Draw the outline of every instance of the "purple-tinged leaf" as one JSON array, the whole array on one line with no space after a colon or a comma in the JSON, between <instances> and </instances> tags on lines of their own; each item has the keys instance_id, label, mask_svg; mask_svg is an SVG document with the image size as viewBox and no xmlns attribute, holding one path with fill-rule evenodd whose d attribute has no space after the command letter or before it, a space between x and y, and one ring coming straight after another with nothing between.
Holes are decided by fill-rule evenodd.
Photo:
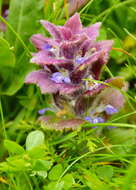
<instances>
[{"instance_id":1,"label":"purple-tinged leaf","mask_svg":"<svg viewBox=\"0 0 136 190\"><path fill-rule=\"evenodd\" d=\"M53 47L58 45L58 43L54 40L53 40L50 38L46 38L42 35L40 34L36 34L32 36L31 39L31 40L35 47L39 50L44 50L45 49L45 45L49 44L49 45Z\"/></svg>"},{"instance_id":2,"label":"purple-tinged leaf","mask_svg":"<svg viewBox=\"0 0 136 190\"><path fill-rule=\"evenodd\" d=\"M101 72L103 65L107 64L109 57L109 51L110 51L112 47L113 41L109 40L105 40L107 41L102 41L95 44L95 47L97 51L103 51L103 52L101 56L98 60L99 61L96 61L93 65L92 64L91 71L93 74L94 79L98 80L100 77Z\"/></svg>"},{"instance_id":3,"label":"purple-tinged leaf","mask_svg":"<svg viewBox=\"0 0 136 190\"><path fill-rule=\"evenodd\" d=\"M101 94L101 100L104 105L110 105L116 109L116 111L123 107L125 102L125 98L124 97L120 91L113 88L108 88L104 90ZM111 115L109 114L107 113L107 115Z\"/></svg>"},{"instance_id":4,"label":"purple-tinged leaf","mask_svg":"<svg viewBox=\"0 0 136 190\"><path fill-rule=\"evenodd\" d=\"M106 40L104 41L96 42L94 46L94 49L95 47L97 51L102 51L103 49L103 53L104 52L102 57L101 60L103 63L104 64L108 62L109 57L109 53L112 47L113 43L113 41L111 40Z\"/></svg>"},{"instance_id":5,"label":"purple-tinged leaf","mask_svg":"<svg viewBox=\"0 0 136 190\"><path fill-rule=\"evenodd\" d=\"M49 53L43 50L41 51L40 51L37 53L33 54L33 58L31 59L31 63L34 63L42 65L58 65L58 66L62 64L72 64L72 61L68 60L69 59L58 58L58 59L52 56L51 57L52 53L49 52Z\"/></svg>"},{"instance_id":6,"label":"purple-tinged leaf","mask_svg":"<svg viewBox=\"0 0 136 190\"><path fill-rule=\"evenodd\" d=\"M88 39L84 41L80 48L81 52L82 52L82 56L85 56L86 52L89 50L92 45L92 41L89 39Z\"/></svg>"},{"instance_id":7,"label":"purple-tinged leaf","mask_svg":"<svg viewBox=\"0 0 136 190\"><path fill-rule=\"evenodd\" d=\"M75 15L69 18L69 19L64 26L70 29L72 33L72 34L76 34L80 33L80 32L82 29L82 25L80 19L80 17L78 13L75 13L77 14L73 14Z\"/></svg>"},{"instance_id":8,"label":"purple-tinged leaf","mask_svg":"<svg viewBox=\"0 0 136 190\"><path fill-rule=\"evenodd\" d=\"M78 128L84 123L85 123L85 121L81 119L71 119L67 120L63 120L59 122L58 123L56 127L56 130L59 130L70 129L74 130Z\"/></svg>"},{"instance_id":9,"label":"purple-tinged leaf","mask_svg":"<svg viewBox=\"0 0 136 190\"><path fill-rule=\"evenodd\" d=\"M83 79L86 78L87 78L87 68L82 69L84 70L74 70L74 71L70 73L70 78L72 82L72 83L77 84L81 83L82 82L83 84Z\"/></svg>"},{"instance_id":10,"label":"purple-tinged leaf","mask_svg":"<svg viewBox=\"0 0 136 190\"><path fill-rule=\"evenodd\" d=\"M70 29L66 27L62 26L60 26L59 29L63 38L63 40L70 40L71 36L72 38L72 33Z\"/></svg>"},{"instance_id":11,"label":"purple-tinged leaf","mask_svg":"<svg viewBox=\"0 0 136 190\"><path fill-rule=\"evenodd\" d=\"M81 94L77 99L74 107L74 110L77 115L81 115L87 112L88 108L89 109L93 102L95 98L96 97L92 97L90 96L86 97Z\"/></svg>"},{"instance_id":12,"label":"purple-tinged leaf","mask_svg":"<svg viewBox=\"0 0 136 190\"><path fill-rule=\"evenodd\" d=\"M40 87L42 93L54 93L58 91L59 90L55 87L57 86L54 86L54 82L50 80L49 76L50 78L50 75L48 73L43 70L37 70L39 71L34 71L29 74L28 75L26 78L25 82L28 83L37 84L38 87Z\"/></svg>"},{"instance_id":13,"label":"purple-tinged leaf","mask_svg":"<svg viewBox=\"0 0 136 190\"><path fill-rule=\"evenodd\" d=\"M102 84L98 83L93 85L90 90L86 91L85 93L78 97L78 98L76 101L74 108L77 115L81 115L87 112L89 108L93 108L95 109L101 105L103 105L101 111L104 112L104 107L110 104L111 105L116 109L120 109L124 104L125 101L123 96L119 90L114 89L114 86L119 88L122 89L123 89L124 85L122 78L118 78L120 77L116 78L113 78L105 81L105 83L106 83L113 86L113 88L109 86ZM107 116L108 117L110 116L105 113L104 116L105 120L107 120ZM92 111L91 113L93 114Z\"/></svg>"},{"instance_id":14,"label":"purple-tinged leaf","mask_svg":"<svg viewBox=\"0 0 136 190\"><path fill-rule=\"evenodd\" d=\"M83 63L78 66L71 74L70 77L73 83L80 83L82 80L83 79L89 76L86 75L88 75L92 72L91 70L93 63L94 63L99 60L100 56L101 58L103 54L103 51L99 51L97 52L96 52L89 57L85 59ZM88 72L88 69L90 69L90 72Z\"/></svg>"},{"instance_id":15,"label":"purple-tinged leaf","mask_svg":"<svg viewBox=\"0 0 136 190\"><path fill-rule=\"evenodd\" d=\"M78 35L76 40L71 41L67 41L63 42L61 46L60 47L60 55L65 57L67 59L74 59L78 52L80 48L80 47L86 38L86 35Z\"/></svg>"},{"instance_id":16,"label":"purple-tinged leaf","mask_svg":"<svg viewBox=\"0 0 136 190\"><path fill-rule=\"evenodd\" d=\"M60 92L60 94L71 94L80 89L81 87L77 85L67 84L63 82L64 83L57 83L51 80L50 77L51 77L48 73L43 70L39 70L37 71L31 72L26 78L26 83L30 83L37 84L38 87L40 87L41 91L43 94L46 93L55 93Z\"/></svg>"},{"instance_id":17,"label":"purple-tinged leaf","mask_svg":"<svg viewBox=\"0 0 136 190\"><path fill-rule=\"evenodd\" d=\"M43 116L39 118L39 121L43 123L43 125L46 125L44 126L48 128L46 129L51 129L55 130L54 129L58 131L65 130L74 130L80 127L80 124L81 126L84 122L85 124L85 121L81 119L77 118L69 119L65 120L57 121L54 122L54 119L50 117L44 116Z\"/></svg>"},{"instance_id":18,"label":"purple-tinged leaf","mask_svg":"<svg viewBox=\"0 0 136 190\"><path fill-rule=\"evenodd\" d=\"M86 33L90 40L95 41L98 35L99 35L99 31L101 24L99 21L98 23L96 23L90 26L83 29L82 32L85 33Z\"/></svg>"},{"instance_id":19,"label":"purple-tinged leaf","mask_svg":"<svg viewBox=\"0 0 136 190\"><path fill-rule=\"evenodd\" d=\"M61 41L63 38L60 30L58 26L56 26L56 25L44 20L41 20L41 23L45 28L56 40Z\"/></svg>"}]
</instances>

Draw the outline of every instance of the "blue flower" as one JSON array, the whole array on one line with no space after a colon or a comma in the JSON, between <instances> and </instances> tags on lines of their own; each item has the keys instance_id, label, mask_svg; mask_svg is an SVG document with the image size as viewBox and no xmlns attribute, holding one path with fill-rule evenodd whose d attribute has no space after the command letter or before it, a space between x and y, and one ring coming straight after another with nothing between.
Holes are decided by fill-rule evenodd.
<instances>
[{"instance_id":1,"label":"blue flower","mask_svg":"<svg viewBox=\"0 0 136 190\"><path fill-rule=\"evenodd\" d=\"M53 81L57 83L62 83L64 78L62 74L60 72L56 72L52 74L51 79Z\"/></svg>"},{"instance_id":2,"label":"blue flower","mask_svg":"<svg viewBox=\"0 0 136 190\"><path fill-rule=\"evenodd\" d=\"M91 117L87 116L84 118L84 119L89 122L92 123L93 119Z\"/></svg>"},{"instance_id":3,"label":"blue flower","mask_svg":"<svg viewBox=\"0 0 136 190\"><path fill-rule=\"evenodd\" d=\"M105 112L109 115L113 115L113 114L118 112L118 110L114 107L113 106L108 104L105 108Z\"/></svg>"},{"instance_id":4,"label":"blue flower","mask_svg":"<svg viewBox=\"0 0 136 190\"><path fill-rule=\"evenodd\" d=\"M67 77L63 76L60 72L56 72L52 74L51 79L53 81L57 83L63 83L61 82L67 83L71 83L71 81L69 77Z\"/></svg>"},{"instance_id":5,"label":"blue flower","mask_svg":"<svg viewBox=\"0 0 136 190\"><path fill-rule=\"evenodd\" d=\"M52 47L50 44L46 43L43 48L45 50L50 50Z\"/></svg>"},{"instance_id":6,"label":"blue flower","mask_svg":"<svg viewBox=\"0 0 136 190\"><path fill-rule=\"evenodd\" d=\"M64 77L63 80L63 82L67 83L71 83L71 81L69 77Z\"/></svg>"},{"instance_id":7,"label":"blue flower","mask_svg":"<svg viewBox=\"0 0 136 190\"><path fill-rule=\"evenodd\" d=\"M87 59L83 57L79 57L81 58L78 58L74 61L78 64L80 64L85 63L83 62Z\"/></svg>"},{"instance_id":8,"label":"blue flower","mask_svg":"<svg viewBox=\"0 0 136 190\"><path fill-rule=\"evenodd\" d=\"M92 123L95 123L93 124L98 123L104 123L104 119L101 117L97 117L93 119Z\"/></svg>"},{"instance_id":9,"label":"blue flower","mask_svg":"<svg viewBox=\"0 0 136 190\"><path fill-rule=\"evenodd\" d=\"M50 108L44 108L40 110L37 112L41 115L42 115L47 111L52 111L52 109Z\"/></svg>"},{"instance_id":10,"label":"blue flower","mask_svg":"<svg viewBox=\"0 0 136 190\"><path fill-rule=\"evenodd\" d=\"M98 117L92 118L90 116L86 116L84 119L89 122L94 124L99 123L104 123L104 119L102 117ZM95 128L97 128L97 126L92 127Z\"/></svg>"}]
</instances>

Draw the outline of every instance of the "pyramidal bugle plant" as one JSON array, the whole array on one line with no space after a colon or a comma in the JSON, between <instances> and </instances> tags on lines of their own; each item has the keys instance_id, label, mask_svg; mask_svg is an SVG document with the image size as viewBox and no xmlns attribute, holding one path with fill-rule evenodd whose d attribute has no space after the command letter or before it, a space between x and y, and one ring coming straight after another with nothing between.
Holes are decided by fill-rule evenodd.
<instances>
[{"instance_id":1,"label":"pyramidal bugle plant","mask_svg":"<svg viewBox=\"0 0 136 190\"><path fill-rule=\"evenodd\" d=\"M54 103L50 106L52 107L39 110L39 114L41 114L40 120L43 121L46 126L53 129L60 130L66 128L70 128L74 129L86 122L95 123L104 123L124 105L124 98L121 92L121 90L125 89L125 83L121 77L110 78L105 81L100 81L101 72L104 65L108 64L109 54L113 44L113 40L96 41L97 36L99 35L99 30L101 25L100 21L88 27L83 27L81 23L79 14L75 13L65 24L64 26L58 26L45 20L41 20L41 23L50 34L53 36L49 38L45 37L41 34L36 34L32 36L31 40L38 51L32 55L31 63L39 64L40 69L32 72L27 75L25 82L30 84L32 83L37 85L40 89L42 94L52 94ZM47 117L46 113L49 109L55 111L55 116L49 115Z\"/></svg>"}]
</instances>

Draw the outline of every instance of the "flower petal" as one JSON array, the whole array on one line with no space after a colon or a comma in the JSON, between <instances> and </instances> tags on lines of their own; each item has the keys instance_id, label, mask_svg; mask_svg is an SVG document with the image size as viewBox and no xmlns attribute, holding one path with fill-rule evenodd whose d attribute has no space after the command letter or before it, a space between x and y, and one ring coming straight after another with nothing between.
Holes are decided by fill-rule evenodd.
<instances>
[{"instance_id":1,"label":"flower petal","mask_svg":"<svg viewBox=\"0 0 136 190\"><path fill-rule=\"evenodd\" d=\"M70 29L73 35L74 34L80 33L80 32L82 29L82 25L80 19L80 17L78 13L75 14L71 17L70 18L66 23L64 26Z\"/></svg>"},{"instance_id":2,"label":"flower petal","mask_svg":"<svg viewBox=\"0 0 136 190\"><path fill-rule=\"evenodd\" d=\"M34 71L29 74L26 78L25 82L28 83L33 83L40 87L42 93L55 93L59 91L61 95L62 94L69 94L73 93L81 88L80 87L80 86L69 84L63 83L56 83L50 79L50 75L46 72L43 70L37 70L39 71Z\"/></svg>"}]
</instances>

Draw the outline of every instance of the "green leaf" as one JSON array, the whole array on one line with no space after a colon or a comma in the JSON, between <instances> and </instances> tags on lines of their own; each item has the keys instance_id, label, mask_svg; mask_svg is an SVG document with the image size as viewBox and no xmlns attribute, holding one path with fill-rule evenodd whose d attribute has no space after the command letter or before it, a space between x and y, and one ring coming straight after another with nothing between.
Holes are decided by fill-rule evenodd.
<instances>
[{"instance_id":1,"label":"green leaf","mask_svg":"<svg viewBox=\"0 0 136 190\"><path fill-rule=\"evenodd\" d=\"M62 179L63 182L64 180L64 189L66 190L71 189L72 186L75 182L73 177L72 174L66 174Z\"/></svg>"},{"instance_id":2,"label":"green leaf","mask_svg":"<svg viewBox=\"0 0 136 190\"><path fill-rule=\"evenodd\" d=\"M51 168L52 164L52 162L44 160L39 160L41 159L37 160L36 160L34 164L33 170L36 171L47 171Z\"/></svg>"},{"instance_id":3,"label":"green leaf","mask_svg":"<svg viewBox=\"0 0 136 190\"><path fill-rule=\"evenodd\" d=\"M106 165L104 166L99 166L96 170L97 175L102 179L107 181L111 179L113 175L113 167L111 166Z\"/></svg>"},{"instance_id":4,"label":"green leaf","mask_svg":"<svg viewBox=\"0 0 136 190\"><path fill-rule=\"evenodd\" d=\"M58 183L56 182L52 182L45 186L44 185L44 190L63 190L64 186L64 182L62 181Z\"/></svg>"},{"instance_id":5,"label":"green leaf","mask_svg":"<svg viewBox=\"0 0 136 190\"><path fill-rule=\"evenodd\" d=\"M41 177L44 178L48 177L47 176L47 172L45 171L37 171L36 174Z\"/></svg>"},{"instance_id":6,"label":"green leaf","mask_svg":"<svg viewBox=\"0 0 136 190\"><path fill-rule=\"evenodd\" d=\"M30 167L31 165L26 161L20 158L9 157L11 158L9 159L8 157L7 161L8 159L8 162L4 162L0 163L0 171L11 172L20 172L25 171L29 169L30 169Z\"/></svg>"},{"instance_id":7,"label":"green leaf","mask_svg":"<svg viewBox=\"0 0 136 190\"><path fill-rule=\"evenodd\" d=\"M3 93L3 92L5 88L9 82L8 81L10 80L11 74L14 69L15 65L15 56L10 47L8 42L4 39L0 37L0 94Z\"/></svg>"},{"instance_id":8,"label":"green leaf","mask_svg":"<svg viewBox=\"0 0 136 190\"><path fill-rule=\"evenodd\" d=\"M108 138L110 143L112 144L123 145L118 147L113 147L112 150L117 153L121 154L121 153L123 154L130 151L132 147L134 144L135 146L135 130L133 129L124 129L118 128L111 130L107 130L106 133L105 133ZM130 146L131 144L132 146Z\"/></svg>"},{"instance_id":9,"label":"green leaf","mask_svg":"<svg viewBox=\"0 0 136 190\"><path fill-rule=\"evenodd\" d=\"M4 145L6 149L7 149L9 153L16 154L23 154L25 151L22 146L21 146L15 142L10 140L6 140L8 139L4 140Z\"/></svg>"},{"instance_id":10,"label":"green leaf","mask_svg":"<svg viewBox=\"0 0 136 190\"><path fill-rule=\"evenodd\" d=\"M58 180L63 171L62 165L60 164L58 164L54 166L49 173L49 179L52 180Z\"/></svg>"},{"instance_id":11,"label":"green leaf","mask_svg":"<svg viewBox=\"0 0 136 190\"><path fill-rule=\"evenodd\" d=\"M5 66L10 67L14 67L15 63L15 56L10 47L8 42L4 39L0 37L0 70L3 69L1 68Z\"/></svg>"},{"instance_id":12,"label":"green leaf","mask_svg":"<svg viewBox=\"0 0 136 190\"><path fill-rule=\"evenodd\" d=\"M30 150L33 149L33 148L44 144L44 133L42 131L36 130L37 131L30 132L27 137L26 140L26 150Z\"/></svg>"},{"instance_id":13,"label":"green leaf","mask_svg":"<svg viewBox=\"0 0 136 190\"><path fill-rule=\"evenodd\" d=\"M37 146L27 151L28 155L33 159L43 159L45 156L45 147L43 146Z\"/></svg>"},{"instance_id":14,"label":"green leaf","mask_svg":"<svg viewBox=\"0 0 136 190\"><path fill-rule=\"evenodd\" d=\"M18 50L22 45L19 41L17 37L18 34L27 45L29 42L29 40L28 40L33 33L37 30L41 23L37 22L41 17L41 16L42 11L40 10L44 8L44 1L42 0L36 1L38 0L20 0L22 1L15 0L11 0L10 3L10 7L8 21L11 26L13 29L17 34L16 36L10 28L8 28L6 36L10 43L11 44L15 47L16 50Z\"/></svg>"},{"instance_id":15,"label":"green leaf","mask_svg":"<svg viewBox=\"0 0 136 190\"><path fill-rule=\"evenodd\" d=\"M10 96L14 94L21 88L24 83L25 78L28 72L32 71L34 66L31 64L29 62L30 57L28 56L28 52L30 56L30 49L28 48L28 44L30 48L30 42L29 38L35 33L38 33L39 29L41 25L38 21L43 17L43 13L42 9L44 9L44 1L42 0L20 0L22 1L15 0L11 0L9 3L10 7L7 25L7 29L5 37L13 48L14 48L14 52L16 53L16 62L14 68L0 68L0 94L5 95L11 95ZM7 54L7 58L12 56ZM7 60L6 63L8 64Z\"/></svg>"}]
</instances>

